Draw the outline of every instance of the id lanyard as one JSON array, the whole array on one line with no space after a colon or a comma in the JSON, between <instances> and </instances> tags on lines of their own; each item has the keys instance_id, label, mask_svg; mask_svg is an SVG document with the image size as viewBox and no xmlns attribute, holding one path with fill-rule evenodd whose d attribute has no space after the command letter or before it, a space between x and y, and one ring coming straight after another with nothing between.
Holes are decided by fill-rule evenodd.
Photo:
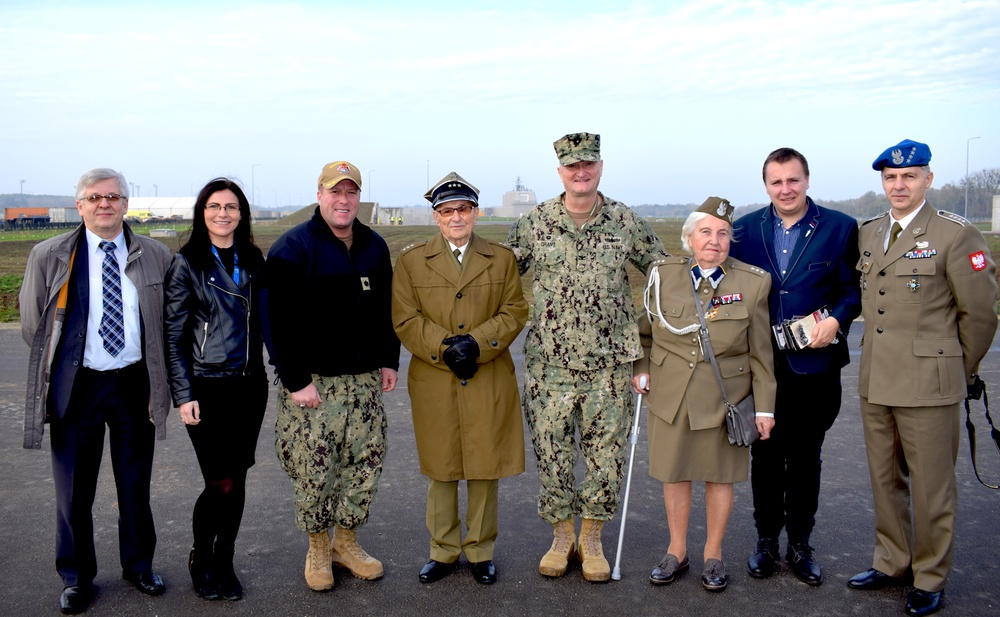
<instances>
[{"instance_id":1,"label":"id lanyard","mask_svg":"<svg viewBox=\"0 0 1000 617\"><path fill-rule=\"evenodd\" d=\"M238 287L240 283L240 269L238 265L238 255L234 248L234 253L233 257L234 261L234 266L232 278ZM213 254L220 264L224 265L220 256L215 246L212 244L211 249Z\"/></svg>"}]
</instances>

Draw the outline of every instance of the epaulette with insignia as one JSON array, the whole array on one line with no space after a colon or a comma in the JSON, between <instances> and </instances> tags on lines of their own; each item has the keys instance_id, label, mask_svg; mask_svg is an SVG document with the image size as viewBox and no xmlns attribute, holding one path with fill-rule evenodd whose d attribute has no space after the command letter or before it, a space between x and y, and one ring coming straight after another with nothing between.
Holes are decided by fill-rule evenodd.
<instances>
[{"instance_id":1,"label":"epaulette with insignia","mask_svg":"<svg viewBox=\"0 0 1000 617\"><path fill-rule=\"evenodd\" d=\"M937 210L936 212L938 216L944 219L958 224L962 226L972 224L967 219L961 216L956 214L949 211L941 210Z\"/></svg>"},{"instance_id":2,"label":"epaulette with insignia","mask_svg":"<svg viewBox=\"0 0 1000 617\"><path fill-rule=\"evenodd\" d=\"M413 243L401 249L400 254L401 255L416 247L426 245L428 241L423 241L419 242Z\"/></svg>"},{"instance_id":3,"label":"epaulette with insignia","mask_svg":"<svg viewBox=\"0 0 1000 617\"><path fill-rule=\"evenodd\" d=\"M760 267L734 259L727 264L736 269L750 272L759 276L770 276L770 273Z\"/></svg>"},{"instance_id":4,"label":"epaulette with insignia","mask_svg":"<svg viewBox=\"0 0 1000 617\"><path fill-rule=\"evenodd\" d=\"M874 221L878 220L888 215L890 213L887 211L874 216L867 219L861 223L862 226Z\"/></svg>"}]
</instances>

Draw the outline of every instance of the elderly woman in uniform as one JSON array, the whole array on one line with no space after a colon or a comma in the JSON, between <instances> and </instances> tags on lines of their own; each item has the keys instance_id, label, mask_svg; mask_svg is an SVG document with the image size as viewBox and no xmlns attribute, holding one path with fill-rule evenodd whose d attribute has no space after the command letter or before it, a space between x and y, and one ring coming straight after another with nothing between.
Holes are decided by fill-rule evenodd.
<instances>
[{"instance_id":1,"label":"elderly woman in uniform","mask_svg":"<svg viewBox=\"0 0 1000 617\"><path fill-rule=\"evenodd\" d=\"M392 318L400 342L413 354L407 380L421 472L429 478L426 521L430 536L430 559L419 572L420 583L432 583L451 572L463 552L470 564L473 576L480 584L491 584L498 578L493 556L498 530L498 479L524 472L523 430L516 377L509 348L525 324L528 312L514 255L510 249L472 233L478 214L478 190L453 171L426 194L441 232L428 241L404 249L397 260L392 283ZM465 479L467 486L466 536L463 540L458 508L458 482Z\"/></svg>"},{"instance_id":2,"label":"elderly woman in uniform","mask_svg":"<svg viewBox=\"0 0 1000 617\"><path fill-rule=\"evenodd\" d=\"M650 271L645 294L646 315L639 318L644 357L636 362L632 384L636 392L647 393L650 475L663 482L663 493L670 538L667 553L651 573L650 582L656 585L670 584L689 567L687 532L692 496L692 481L705 481L707 527L702 584L709 591L722 591L728 583L722 559L722 542L734 502L734 483L748 480L748 449L729 445L725 423L726 408L712 366L704 354L693 293L700 297L710 339L731 404L735 404L752 393L755 397L756 423L762 439L767 439L774 424L773 413L776 388L773 372L768 303L771 280L767 272L729 257L733 209L727 200L711 197L686 219L682 229L683 249L693 257L671 257L656 263ZM640 387L643 376L648 380L645 388Z\"/></svg>"}]
</instances>

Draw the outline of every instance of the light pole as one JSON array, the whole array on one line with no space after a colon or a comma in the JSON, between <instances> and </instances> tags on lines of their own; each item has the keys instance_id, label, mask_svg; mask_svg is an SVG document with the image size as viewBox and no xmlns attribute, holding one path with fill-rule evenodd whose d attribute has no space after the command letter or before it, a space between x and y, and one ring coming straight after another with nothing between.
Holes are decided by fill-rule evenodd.
<instances>
[{"instance_id":1,"label":"light pole","mask_svg":"<svg viewBox=\"0 0 1000 617\"><path fill-rule=\"evenodd\" d=\"M374 203L373 190L372 191L371 177L372 173L376 170L369 170L368 179L369 188L368 190L370 202Z\"/></svg>"},{"instance_id":2,"label":"light pole","mask_svg":"<svg viewBox=\"0 0 1000 617\"><path fill-rule=\"evenodd\" d=\"M255 199L255 167L262 165L259 163L256 164L252 164L251 169L252 175L251 194L250 198L252 206Z\"/></svg>"},{"instance_id":3,"label":"light pole","mask_svg":"<svg viewBox=\"0 0 1000 617\"><path fill-rule=\"evenodd\" d=\"M134 183L130 182L129 181L130 189L130 196L134 196L135 192Z\"/></svg>"},{"instance_id":4,"label":"light pole","mask_svg":"<svg viewBox=\"0 0 1000 617\"><path fill-rule=\"evenodd\" d=\"M26 180L22 179L20 181L20 193L22 197L23 195L23 184L24 184Z\"/></svg>"},{"instance_id":5,"label":"light pole","mask_svg":"<svg viewBox=\"0 0 1000 617\"><path fill-rule=\"evenodd\" d=\"M154 197L158 197L158 185L154 184L153 186L154 188Z\"/></svg>"},{"instance_id":6,"label":"light pole","mask_svg":"<svg viewBox=\"0 0 1000 617\"><path fill-rule=\"evenodd\" d=\"M967 139L967 155L966 160L965 189L965 196L964 217L968 220L968 201L969 179L969 149L971 141L975 139L980 139L980 137L972 137Z\"/></svg>"},{"instance_id":7,"label":"light pole","mask_svg":"<svg viewBox=\"0 0 1000 617\"><path fill-rule=\"evenodd\" d=\"M141 186L137 184L135 186L136 193L136 197L139 197L140 195L141 190Z\"/></svg>"}]
</instances>

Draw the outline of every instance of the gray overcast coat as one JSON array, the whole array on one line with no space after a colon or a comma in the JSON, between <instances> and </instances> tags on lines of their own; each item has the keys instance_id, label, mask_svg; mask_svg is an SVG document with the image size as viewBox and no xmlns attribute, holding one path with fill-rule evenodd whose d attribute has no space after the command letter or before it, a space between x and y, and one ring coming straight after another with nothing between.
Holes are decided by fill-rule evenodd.
<instances>
[{"instance_id":1,"label":"gray overcast coat","mask_svg":"<svg viewBox=\"0 0 1000 617\"><path fill-rule=\"evenodd\" d=\"M38 243L30 252L19 298L23 338L30 347L24 426L24 448L36 449L41 447L49 390L49 374L60 339L65 311L55 310L59 291L69 278L69 259L85 229L83 225L72 231ZM137 289L143 327L144 355L150 382L150 416L155 425L157 439L166 439L165 423L171 404L166 378L163 338L164 281L171 259L170 251L159 241L135 234L125 223L124 230L129 248L125 274Z\"/></svg>"}]
</instances>

